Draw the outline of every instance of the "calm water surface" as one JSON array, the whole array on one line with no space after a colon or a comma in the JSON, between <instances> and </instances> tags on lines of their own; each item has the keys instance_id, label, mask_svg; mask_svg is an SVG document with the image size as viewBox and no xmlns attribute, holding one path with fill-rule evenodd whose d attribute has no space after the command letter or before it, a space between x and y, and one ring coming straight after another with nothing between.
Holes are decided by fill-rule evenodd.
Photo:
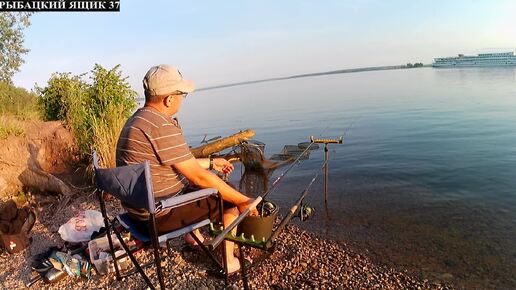
<instances>
[{"instance_id":1,"label":"calm water surface","mask_svg":"<svg viewBox=\"0 0 516 290\"><path fill-rule=\"evenodd\" d=\"M179 116L190 144L196 146L206 133L208 137L231 134L241 129L252 128L257 132L256 139L266 143L266 156L280 152L284 145L306 141L310 135L336 136L345 134L345 144L331 148L329 211L324 210L322 181L314 185L308 200L317 209L316 216L302 226L323 236L347 242L374 259L432 281L445 281L464 289L516 289L516 68L421 69L344 74L297 79L203 91L189 95ZM291 172L270 198L285 208L293 202L322 163L323 152L319 149ZM282 173L280 168L273 176Z\"/></svg>"}]
</instances>

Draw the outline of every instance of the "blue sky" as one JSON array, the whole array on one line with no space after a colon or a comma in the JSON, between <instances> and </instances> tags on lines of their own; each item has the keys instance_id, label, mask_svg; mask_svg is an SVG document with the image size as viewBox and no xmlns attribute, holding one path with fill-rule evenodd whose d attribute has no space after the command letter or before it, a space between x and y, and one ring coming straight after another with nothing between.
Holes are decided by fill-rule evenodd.
<instances>
[{"instance_id":1,"label":"blue sky","mask_svg":"<svg viewBox=\"0 0 516 290\"><path fill-rule=\"evenodd\" d=\"M150 66L161 63L173 64L181 70L184 76L195 81L199 87L257 79L364 66L390 65L419 61L430 63L434 57L453 55L459 53L476 53L492 50L514 50L516 46L516 1L438 1L387 1L381 0L329 1L156 1L121 0L121 13L40 13L33 16L32 25L26 32L26 47L30 49L26 62L14 79L16 85L31 88L37 83L43 86L53 72L71 72L77 74L90 71L96 62L108 68L119 64L135 90L141 94L141 79Z\"/></svg>"}]
</instances>

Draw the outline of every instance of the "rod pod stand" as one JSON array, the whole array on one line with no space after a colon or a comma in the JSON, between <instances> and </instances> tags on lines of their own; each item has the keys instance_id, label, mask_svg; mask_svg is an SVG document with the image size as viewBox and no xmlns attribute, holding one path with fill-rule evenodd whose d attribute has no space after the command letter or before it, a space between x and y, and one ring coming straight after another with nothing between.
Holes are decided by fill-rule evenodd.
<instances>
[{"instance_id":1,"label":"rod pod stand","mask_svg":"<svg viewBox=\"0 0 516 290\"><path fill-rule=\"evenodd\" d=\"M285 176L299 161L308 151L314 143L325 143L325 203L327 207L328 178L328 161L329 157L328 144L343 144L343 136L338 139L317 139L313 136L310 136L311 143L275 181L273 182L271 187L266 192L259 196L250 204L248 208L241 213L230 225L226 227L213 239L209 245L209 249L212 250L216 248L226 237L250 212L250 208L256 207L267 195L271 193ZM304 197L307 193L309 186L302 195L303 195L298 204L296 204L295 209L297 210ZM284 219L285 223L282 227L277 227L276 232L285 226L289 219ZM267 242L268 246L275 239L271 237ZM314 182L318 175L311 181L310 185Z\"/></svg>"},{"instance_id":2,"label":"rod pod stand","mask_svg":"<svg viewBox=\"0 0 516 290\"><path fill-rule=\"evenodd\" d=\"M223 229L221 233L214 238L209 245L210 251L217 247L234 228L250 213L250 208L256 207L267 195L274 191L279 182L282 181L285 176L300 160L306 154L310 148L315 142L311 142L309 146L301 153L283 173L275 179L270 188L266 192L259 196L250 204L248 208L241 213L231 224Z\"/></svg>"},{"instance_id":3,"label":"rod pod stand","mask_svg":"<svg viewBox=\"0 0 516 290\"><path fill-rule=\"evenodd\" d=\"M341 136L337 139L316 139L314 136L310 136L310 139L311 143L315 143L324 144L324 154L325 158L324 175L324 185L325 205L327 209L328 199L328 184L329 170L328 166L329 162L329 153L328 144L342 144L343 142L343 136Z\"/></svg>"}]
</instances>

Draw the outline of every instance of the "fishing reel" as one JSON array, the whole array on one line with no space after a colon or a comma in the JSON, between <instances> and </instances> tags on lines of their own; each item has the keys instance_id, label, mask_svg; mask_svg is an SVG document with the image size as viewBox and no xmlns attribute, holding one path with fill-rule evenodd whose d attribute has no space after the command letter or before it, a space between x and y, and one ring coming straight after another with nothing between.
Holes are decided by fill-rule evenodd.
<instances>
[{"instance_id":1,"label":"fishing reel","mask_svg":"<svg viewBox=\"0 0 516 290\"><path fill-rule=\"evenodd\" d=\"M262 216L260 217L266 217L270 215L275 211L277 207L274 203L267 201L266 201L262 203L260 215Z\"/></svg>"},{"instance_id":2,"label":"fishing reel","mask_svg":"<svg viewBox=\"0 0 516 290\"><path fill-rule=\"evenodd\" d=\"M309 219L313 216L315 212L315 208L312 207L306 204L302 204L300 208L299 215L300 220L304 222L305 221Z\"/></svg>"}]
</instances>

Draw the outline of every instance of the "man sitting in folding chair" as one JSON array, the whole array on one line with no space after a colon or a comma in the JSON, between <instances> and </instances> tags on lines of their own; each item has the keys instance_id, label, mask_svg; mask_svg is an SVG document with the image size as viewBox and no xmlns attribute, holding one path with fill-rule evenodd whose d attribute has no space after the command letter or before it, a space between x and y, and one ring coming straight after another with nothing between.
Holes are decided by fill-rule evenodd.
<instances>
[{"instance_id":1,"label":"man sitting in folding chair","mask_svg":"<svg viewBox=\"0 0 516 290\"><path fill-rule=\"evenodd\" d=\"M223 225L228 226L253 200L232 188L216 175L206 169L212 169L227 174L232 172L233 168L232 164L223 158L207 159L196 159L191 153L183 135L177 119L170 117L178 112L184 97L194 90L194 84L190 81L184 80L177 69L168 65L159 65L151 68L144 77L143 84L145 95L145 105L136 111L126 123L118 140L116 155L117 166L143 163L147 159L150 163L154 196L157 201L187 192L192 184L201 188L213 188L217 189L225 202L232 204L231 208L225 206ZM219 216L216 198L211 198L170 210L163 210L157 214L156 221L158 233L168 232L207 218L215 219ZM240 269L239 260L233 256L234 244L226 241L226 253L228 273L232 273ZM124 205L133 220L137 221L148 220L148 214L144 209L132 208ZM191 244L195 244L195 240L188 234L184 239ZM202 242L202 235L197 231L192 233ZM141 227L147 226L142 222ZM252 213L257 214L255 208Z\"/></svg>"}]
</instances>

